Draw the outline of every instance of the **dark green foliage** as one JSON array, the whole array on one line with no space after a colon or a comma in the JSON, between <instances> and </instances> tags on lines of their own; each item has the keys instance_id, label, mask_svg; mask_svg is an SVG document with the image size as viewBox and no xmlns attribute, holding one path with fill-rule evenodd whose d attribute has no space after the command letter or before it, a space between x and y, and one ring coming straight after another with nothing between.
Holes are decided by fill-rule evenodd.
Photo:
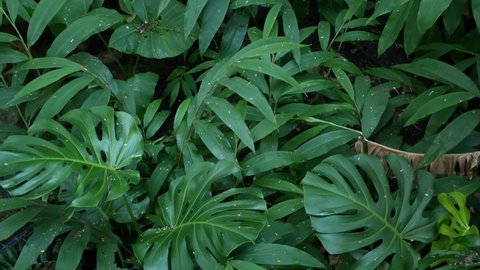
<instances>
[{"instance_id":1,"label":"dark green foliage","mask_svg":"<svg viewBox=\"0 0 480 270\"><path fill-rule=\"evenodd\" d=\"M480 137L480 0L383 0L117 0L0 0L0 268L5 269L233 269L474 269L480 265L478 228L478 177ZM364 149L375 141L377 148ZM369 154L354 154L362 148Z\"/></svg>"}]
</instances>

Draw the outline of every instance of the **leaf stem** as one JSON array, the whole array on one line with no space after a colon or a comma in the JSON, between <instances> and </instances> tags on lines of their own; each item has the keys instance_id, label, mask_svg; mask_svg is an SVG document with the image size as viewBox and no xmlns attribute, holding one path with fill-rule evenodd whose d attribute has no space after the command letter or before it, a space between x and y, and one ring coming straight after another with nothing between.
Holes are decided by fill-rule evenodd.
<instances>
[{"instance_id":1,"label":"leaf stem","mask_svg":"<svg viewBox=\"0 0 480 270\"><path fill-rule=\"evenodd\" d=\"M103 44L106 48L108 52L113 58L116 63L120 69L120 70L124 76L126 75L125 70L119 59L118 59L114 53L108 45L108 44L100 33L97 34L97 35Z\"/></svg>"},{"instance_id":2,"label":"leaf stem","mask_svg":"<svg viewBox=\"0 0 480 270\"><path fill-rule=\"evenodd\" d=\"M332 122L327 121L312 117L307 117L303 118L297 118L298 120L302 120L311 123L320 123L325 124L336 127L342 129L350 131L359 134L363 139L364 137L364 136L362 132L358 130L346 127L346 126L339 125Z\"/></svg>"},{"instance_id":3,"label":"leaf stem","mask_svg":"<svg viewBox=\"0 0 480 270\"><path fill-rule=\"evenodd\" d=\"M25 52L29 58L29 59L33 59L33 57L28 46L26 44L19 30L18 29L15 24L8 15L3 8L0 8L5 17L9 22L12 26L17 34L18 37L25 51Z\"/></svg>"},{"instance_id":4,"label":"leaf stem","mask_svg":"<svg viewBox=\"0 0 480 270\"><path fill-rule=\"evenodd\" d=\"M15 106L20 117L27 130L29 129L29 125L28 120L27 122L23 114L18 105L15 105Z\"/></svg>"},{"instance_id":5,"label":"leaf stem","mask_svg":"<svg viewBox=\"0 0 480 270\"><path fill-rule=\"evenodd\" d=\"M136 219L134 215L129 202L125 195L122 196L126 208L129 215L134 228L138 235L141 235L142 233L142 232L139 225L138 224Z\"/></svg>"},{"instance_id":6,"label":"leaf stem","mask_svg":"<svg viewBox=\"0 0 480 270\"><path fill-rule=\"evenodd\" d=\"M15 106L20 117L22 121L26 128L27 129L29 128L29 124L26 120L18 105L15 105ZM7 81L5 79L2 75L3 74L0 74L0 78L2 82L5 87L8 87Z\"/></svg>"}]
</instances>

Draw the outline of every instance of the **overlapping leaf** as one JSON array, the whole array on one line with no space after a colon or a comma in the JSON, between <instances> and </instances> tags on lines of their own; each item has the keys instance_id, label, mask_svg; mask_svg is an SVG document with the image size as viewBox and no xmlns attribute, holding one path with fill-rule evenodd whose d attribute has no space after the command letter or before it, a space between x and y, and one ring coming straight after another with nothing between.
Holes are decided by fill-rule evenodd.
<instances>
[{"instance_id":1,"label":"overlapping leaf","mask_svg":"<svg viewBox=\"0 0 480 270\"><path fill-rule=\"evenodd\" d=\"M105 199L112 200L121 196L129 189L128 184L137 182L139 177L138 172L131 169L131 165L140 158L143 152L143 139L134 119L128 114L121 112L115 112L111 107L96 107L89 110L79 109L71 111L59 119L73 126L72 134L58 122L48 119L42 119L31 126L29 132L33 135L19 136L10 136L0 148L0 185L15 196L22 196L26 198L37 198L45 195L59 187L64 181L73 178L76 186L75 198L71 204L76 207L88 207L95 206ZM45 134L45 138L54 136L57 140L47 140L35 135Z\"/></svg>"},{"instance_id":2,"label":"overlapping leaf","mask_svg":"<svg viewBox=\"0 0 480 270\"><path fill-rule=\"evenodd\" d=\"M158 202L157 216L153 219L156 227L145 231L135 249L136 254L144 263L145 269L194 269L194 260L203 269L224 269L221 263L234 249L244 243L254 241L265 223L265 216L259 212L267 209L261 192L254 188L242 188L230 189L216 195L212 196L209 190L212 183L217 180L239 171L237 165L230 161L221 161L214 165L210 163L199 163L192 166L185 176L178 178L171 183L168 192L160 196Z\"/></svg>"},{"instance_id":3,"label":"overlapping leaf","mask_svg":"<svg viewBox=\"0 0 480 270\"><path fill-rule=\"evenodd\" d=\"M173 57L178 55L189 49L196 39L196 32L195 27L189 37L185 38L183 30L184 22L185 6L176 0L170 1L168 6L163 10L159 18L150 18L146 21L141 21L137 19L130 23L125 24L116 29L112 35L109 42L109 46L124 53L135 53L145 57L162 59L163 58Z\"/></svg>"},{"instance_id":4,"label":"overlapping leaf","mask_svg":"<svg viewBox=\"0 0 480 270\"><path fill-rule=\"evenodd\" d=\"M403 158L392 155L386 157L388 164L396 178L399 186L397 191L392 193L383 167L378 158L361 154L348 158L338 155L327 158L303 179L304 189L305 209L310 216L313 228L319 233L318 237L327 251L331 254L347 253L363 247L371 250L359 258L352 269L374 269L393 254L392 264L399 268L393 269L416 269L418 262L419 255L409 242L416 241L427 243L433 239L436 224L435 220L425 217L424 211L433 196L433 176L423 171L417 172L418 182L418 189L413 192L414 173L409 163ZM369 189L369 183L373 184L373 188Z\"/></svg>"}]
</instances>

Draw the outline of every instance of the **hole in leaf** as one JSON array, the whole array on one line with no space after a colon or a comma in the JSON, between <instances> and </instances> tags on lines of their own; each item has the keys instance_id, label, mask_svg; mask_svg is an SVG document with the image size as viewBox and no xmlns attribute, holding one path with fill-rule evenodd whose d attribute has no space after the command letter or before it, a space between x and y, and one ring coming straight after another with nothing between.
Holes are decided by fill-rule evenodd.
<instances>
[{"instance_id":1,"label":"hole in leaf","mask_svg":"<svg viewBox=\"0 0 480 270\"><path fill-rule=\"evenodd\" d=\"M103 151L101 151L100 154L101 154L101 158L104 163L107 162L107 157L105 152Z\"/></svg>"}]
</instances>

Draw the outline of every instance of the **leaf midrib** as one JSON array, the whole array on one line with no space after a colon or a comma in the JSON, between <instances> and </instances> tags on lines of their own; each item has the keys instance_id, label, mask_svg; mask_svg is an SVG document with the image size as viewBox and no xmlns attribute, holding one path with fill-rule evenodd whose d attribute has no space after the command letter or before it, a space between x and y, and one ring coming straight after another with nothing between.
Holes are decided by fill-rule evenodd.
<instances>
[{"instance_id":1,"label":"leaf midrib","mask_svg":"<svg viewBox=\"0 0 480 270\"><path fill-rule=\"evenodd\" d=\"M401 233L395 229L397 228L393 226L383 217L376 212L371 209L366 205L351 197L345 195L341 193L337 193L330 190L327 190L330 192L347 199L360 206L365 209L384 224L383 228L384 227L385 227L389 228L394 234L396 236L394 237L400 239L403 243L403 237Z\"/></svg>"},{"instance_id":2,"label":"leaf midrib","mask_svg":"<svg viewBox=\"0 0 480 270\"><path fill-rule=\"evenodd\" d=\"M218 224L205 221L192 221L184 223L174 226L175 227L170 227L164 231L169 231L165 238L160 235L153 238L151 239L154 240L159 238L163 238L165 240L170 239L178 230L179 232L186 227L191 226L199 225L200 226L208 226L220 228L235 234L239 235L243 238L245 238L245 236L239 233L235 230L225 226ZM165 241L161 241L162 244Z\"/></svg>"},{"instance_id":3,"label":"leaf midrib","mask_svg":"<svg viewBox=\"0 0 480 270\"><path fill-rule=\"evenodd\" d=\"M108 166L98 163L91 162L86 160L82 160L69 158L50 158L42 157L40 158L36 157L31 160L26 160L10 162L8 163L19 163L35 161L58 161L74 163L83 164L88 166L106 170L115 172L118 168Z\"/></svg>"}]
</instances>

